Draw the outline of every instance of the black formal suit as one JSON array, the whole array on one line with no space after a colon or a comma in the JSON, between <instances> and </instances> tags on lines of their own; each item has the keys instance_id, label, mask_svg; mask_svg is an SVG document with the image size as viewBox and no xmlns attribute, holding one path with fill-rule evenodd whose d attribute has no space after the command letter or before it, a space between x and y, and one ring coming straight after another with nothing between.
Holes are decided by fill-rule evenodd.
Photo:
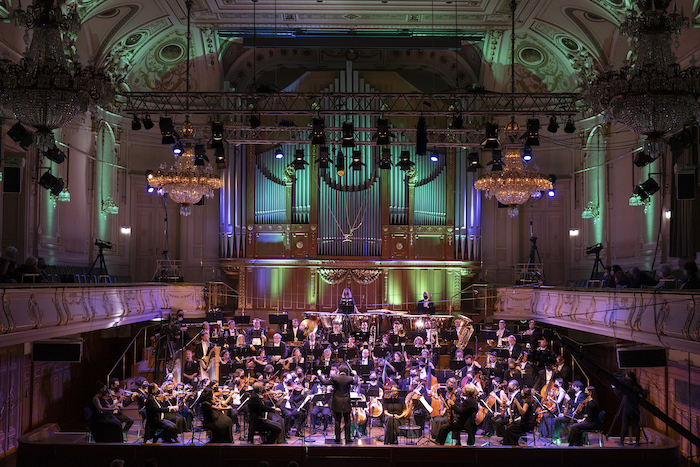
<instances>
[{"instance_id":1,"label":"black formal suit","mask_svg":"<svg viewBox=\"0 0 700 467\"><path fill-rule=\"evenodd\" d=\"M546 385L551 381L553 383L556 378L556 372L552 370L550 371L550 375L547 374L547 368L539 371L535 382L534 389L538 392Z\"/></svg>"},{"instance_id":2,"label":"black formal suit","mask_svg":"<svg viewBox=\"0 0 700 467\"><path fill-rule=\"evenodd\" d=\"M557 368L555 372L555 379L561 378L563 380L565 389L567 387L567 383L570 382L571 372L571 368L567 365L566 364L561 367L561 369Z\"/></svg>"},{"instance_id":3,"label":"black formal suit","mask_svg":"<svg viewBox=\"0 0 700 467\"><path fill-rule=\"evenodd\" d=\"M467 445L475 445L475 439L476 429L475 417L478 410L478 405L475 398L471 397L467 397L462 403L456 403L452 408L454 416L454 423L443 425L440 430L436 440L438 444L444 445L448 433L453 431L453 438L456 439L456 444L460 446L460 436L459 432L466 429L467 435Z\"/></svg>"},{"instance_id":4,"label":"black formal suit","mask_svg":"<svg viewBox=\"0 0 700 467\"><path fill-rule=\"evenodd\" d=\"M158 429L162 430L162 437L165 442L175 442L177 435L176 424L170 420L164 419L164 414L170 411L169 406L162 406L153 395L148 395L145 403L146 419L145 437L146 441L150 438L149 434Z\"/></svg>"},{"instance_id":5,"label":"black formal suit","mask_svg":"<svg viewBox=\"0 0 700 467\"><path fill-rule=\"evenodd\" d=\"M305 336L304 335L304 331L298 328L295 330L293 329L290 331L292 336L292 341L300 341L300 342L304 341Z\"/></svg>"},{"instance_id":6,"label":"black formal suit","mask_svg":"<svg viewBox=\"0 0 700 467\"><path fill-rule=\"evenodd\" d=\"M350 424L350 419L351 405L350 392L351 386L356 378L344 374L340 374L329 378L318 377L322 384L333 386L333 396L331 404L331 410L334 414L335 420L335 439L339 444L341 435L340 418L344 419L345 437L346 443L351 443Z\"/></svg>"},{"instance_id":7,"label":"black formal suit","mask_svg":"<svg viewBox=\"0 0 700 467\"><path fill-rule=\"evenodd\" d=\"M252 444L255 431L266 431L267 433L263 440L263 444L274 444L275 440L280 436L282 429L280 425L272 422L264 418L264 413L272 413L276 412L274 408L266 406L260 397L256 392L252 392L248 403L248 407L250 420L250 424L248 441Z\"/></svg>"},{"instance_id":8,"label":"black formal suit","mask_svg":"<svg viewBox=\"0 0 700 467\"><path fill-rule=\"evenodd\" d=\"M286 343L282 342L280 342L279 346L275 346L275 344L274 343L270 343L267 347L271 348L272 349L277 349L277 348L281 349L279 354L270 352L267 353L268 356L274 355L278 355L283 359L287 357L288 355L288 349Z\"/></svg>"},{"instance_id":9,"label":"black formal suit","mask_svg":"<svg viewBox=\"0 0 700 467\"><path fill-rule=\"evenodd\" d=\"M306 362L312 362L322 355L323 349L322 345L316 341L313 345L308 341L303 345L302 352Z\"/></svg>"},{"instance_id":10,"label":"black formal suit","mask_svg":"<svg viewBox=\"0 0 700 467\"><path fill-rule=\"evenodd\" d=\"M195 347L194 354L195 360L200 360L204 357L209 355L209 353L213 350L214 346L211 342L208 343L206 351L205 352L204 346L202 342L199 342Z\"/></svg>"},{"instance_id":11,"label":"black formal suit","mask_svg":"<svg viewBox=\"0 0 700 467\"><path fill-rule=\"evenodd\" d=\"M508 346L506 347L508 351L508 358L511 359L518 359L522 351L521 345L517 343L512 347Z\"/></svg>"}]
</instances>

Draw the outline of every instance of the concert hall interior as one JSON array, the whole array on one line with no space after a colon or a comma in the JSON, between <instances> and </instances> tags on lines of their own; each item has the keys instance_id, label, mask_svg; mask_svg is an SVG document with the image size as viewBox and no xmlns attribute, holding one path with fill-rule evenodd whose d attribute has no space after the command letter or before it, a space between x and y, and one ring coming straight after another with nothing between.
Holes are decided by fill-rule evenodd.
<instances>
[{"instance_id":1,"label":"concert hall interior","mask_svg":"<svg viewBox=\"0 0 700 467\"><path fill-rule=\"evenodd\" d=\"M0 465L108 466L116 458L131 466L207 461L212 467L266 461L274 467L327 465L507 462L578 465L606 462L645 465L698 465L700 444L700 284L698 269L700 201L696 203L700 107L700 1L691 0L128 0L0 0L0 250Z\"/></svg>"}]
</instances>

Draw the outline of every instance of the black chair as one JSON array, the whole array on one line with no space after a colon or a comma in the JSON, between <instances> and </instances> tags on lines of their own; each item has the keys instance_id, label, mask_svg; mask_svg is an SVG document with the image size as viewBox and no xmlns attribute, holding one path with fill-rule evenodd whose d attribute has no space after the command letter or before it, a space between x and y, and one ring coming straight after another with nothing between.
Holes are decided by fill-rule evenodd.
<instances>
[{"instance_id":1,"label":"black chair","mask_svg":"<svg viewBox=\"0 0 700 467\"><path fill-rule=\"evenodd\" d=\"M605 420L606 412L607 411L601 410L598 417L599 423L598 428L594 430L586 431L586 437L588 437L588 433L595 433L598 435L599 447L603 447L603 425ZM587 442L590 446L590 440L587 438Z\"/></svg>"}]
</instances>

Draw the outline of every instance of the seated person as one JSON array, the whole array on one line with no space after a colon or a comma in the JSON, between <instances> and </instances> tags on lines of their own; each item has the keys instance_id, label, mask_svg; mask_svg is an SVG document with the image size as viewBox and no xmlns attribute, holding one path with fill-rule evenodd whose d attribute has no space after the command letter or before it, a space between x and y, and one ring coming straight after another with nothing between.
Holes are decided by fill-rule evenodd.
<instances>
[{"instance_id":1,"label":"seated person","mask_svg":"<svg viewBox=\"0 0 700 467\"><path fill-rule=\"evenodd\" d=\"M638 268L634 266L630 271L632 279L631 284L627 287L632 288L654 288L659 282L649 276Z\"/></svg>"},{"instance_id":2,"label":"seated person","mask_svg":"<svg viewBox=\"0 0 700 467\"><path fill-rule=\"evenodd\" d=\"M335 311L337 313L350 314L355 313L359 313L359 311L355 304L355 302L351 292L349 288L345 288L342 293L340 301L338 307Z\"/></svg>"},{"instance_id":3,"label":"seated person","mask_svg":"<svg viewBox=\"0 0 700 467\"><path fill-rule=\"evenodd\" d=\"M430 300L430 296L428 292L424 290L422 300L418 301L416 305L416 314L435 314L435 307L434 302Z\"/></svg>"}]
</instances>

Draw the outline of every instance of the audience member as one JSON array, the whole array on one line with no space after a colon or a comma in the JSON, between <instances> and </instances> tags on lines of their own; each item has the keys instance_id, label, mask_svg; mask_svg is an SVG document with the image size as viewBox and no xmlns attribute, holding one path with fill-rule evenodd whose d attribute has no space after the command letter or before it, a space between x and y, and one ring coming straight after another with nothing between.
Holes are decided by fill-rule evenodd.
<instances>
[{"instance_id":1,"label":"audience member","mask_svg":"<svg viewBox=\"0 0 700 467\"><path fill-rule=\"evenodd\" d=\"M657 281L643 272L637 267L633 267L630 272L631 274L631 282L628 288L652 288L658 284L658 281Z\"/></svg>"},{"instance_id":2,"label":"audience member","mask_svg":"<svg viewBox=\"0 0 700 467\"><path fill-rule=\"evenodd\" d=\"M676 289L676 283L679 278L677 272L672 269L670 265L664 263L659 266L658 277L659 281L656 286L653 287L656 289Z\"/></svg>"},{"instance_id":3,"label":"audience member","mask_svg":"<svg viewBox=\"0 0 700 467\"><path fill-rule=\"evenodd\" d=\"M8 274L8 270L10 265L10 260L4 257L0 258L0 283L10 283L17 282Z\"/></svg>"},{"instance_id":4,"label":"audience member","mask_svg":"<svg viewBox=\"0 0 700 467\"><path fill-rule=\"evenodd\" d=\"M615 288L616 286L614 275L610 266L608 266L604 268L603 278L602 280L601 287L606 288Z\"/></svg>"},{"instance_id":5,"label":"audience member","mask_svg":"<svg viewBox=\"0 0 700 467\"><path fill-rule=\"evenodd\" d=\"M616 288L626 288L630 287L631 281L631 279L627 277L623 271L619 270L614 273L615 282L616 284Z\"/></svg>"},{"instance_id":6,"label":"audience member","mask_svg":"<svg viewBox=\"0 0 700 467\"><path fill-rule=\"evenodd\" d=\"M41 271L38 267L38 261L36 257L30 255L26 258L25 262L17 267L15 273L14 279L18 282L43 282L41 275ZM31 277L31 279L27 278Z\"/></svg>"},{"instance_id":7,"label":"audience member","mask_svg":"<svg viewBox=\"0 0 700 467\"><path fill-rule=\"evenodd\" d=\"M14 277L16 266L17 268L16 256L17 258L17 248L13 246L8 246L5 251L5 258L9 260L10 263L8 269L7 273L10 277Z\"/></svg>"},{"instance_id":8,"label":"audience member","mask_svg":"<svg viewBox=\"0 0 700 467\"><path fill-rule=\"evenodd\" d=\"M682 283L679 288L683 290L691 290L700 289L700 278L697 277L698 267L694 261L690 261L685 263L683 267L684 279Z\"/></svg>"}]
</instances>

